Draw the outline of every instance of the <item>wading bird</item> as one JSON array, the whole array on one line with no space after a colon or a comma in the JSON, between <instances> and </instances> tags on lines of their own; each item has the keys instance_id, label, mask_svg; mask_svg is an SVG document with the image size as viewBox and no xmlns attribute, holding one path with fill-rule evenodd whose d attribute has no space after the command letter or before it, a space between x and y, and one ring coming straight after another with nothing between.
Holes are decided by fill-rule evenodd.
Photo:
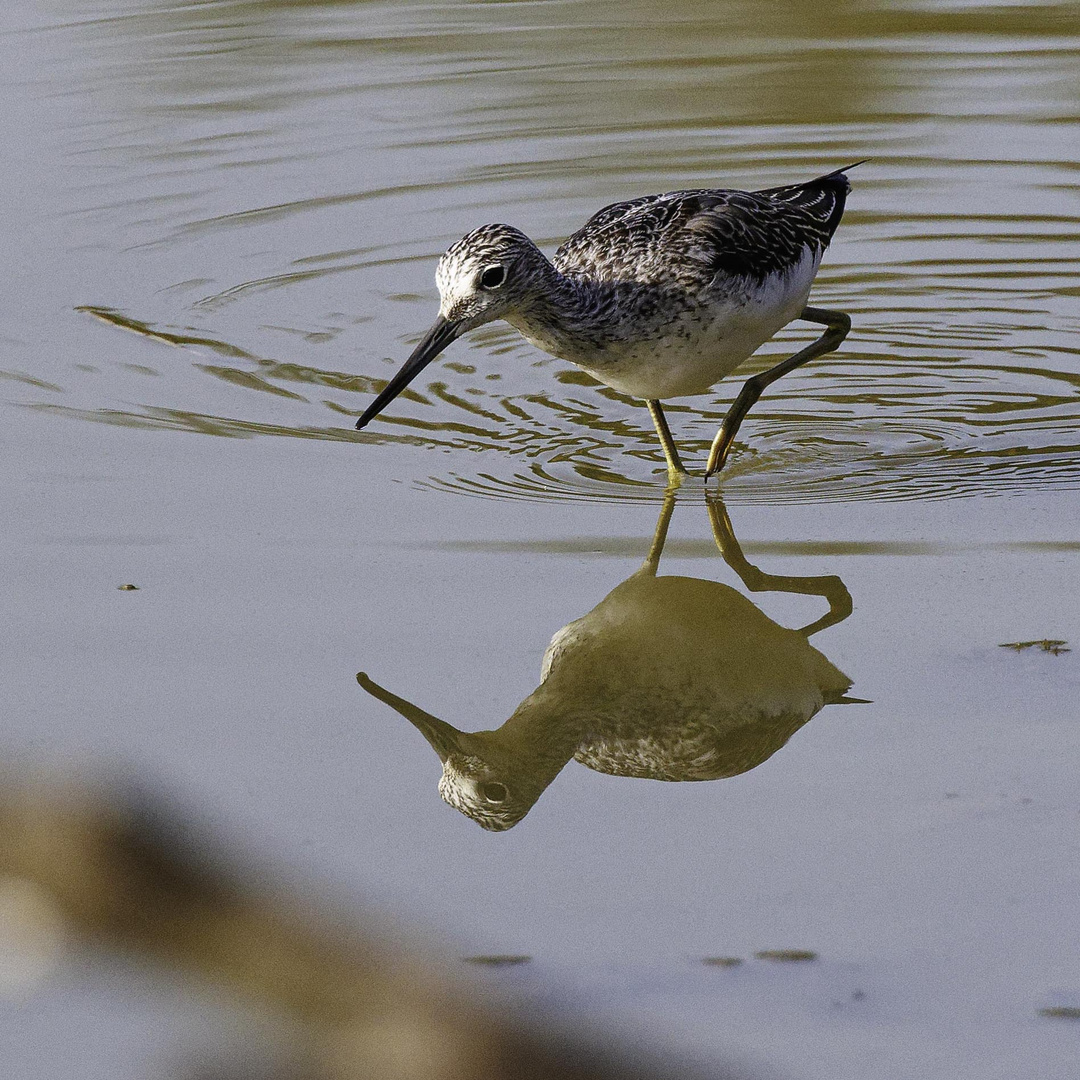
<instances>
[{"instance_id":1,"label":"wading bird","mask_svg":"<svg viewBox=\"0 0 1080 1080\"><path fill-rule=\"evenodd\" d=\"M707 479L722 467L743 417L769 384L807 361L838 348L850 329L849 315L806 304L823 255L841 219L850 185L846 173L854 164L805 183L751 192L718 189L682 190L613 204L600 210L558 249L550 261L524 233L506 224L487 224L467 234L442 256L435 275L441 298L440 315L405 363L356 422L361 430L458 336L494 320L506 320L539 349L581 367L605 385L646 401L664 451L671 481L686 474L661 406L661 399L704 393L735 369L786 324L798 318L826 326L820 338L781 363L748 379L730 408L712 444L705 473Z\"/></svg>"}]
</instances>

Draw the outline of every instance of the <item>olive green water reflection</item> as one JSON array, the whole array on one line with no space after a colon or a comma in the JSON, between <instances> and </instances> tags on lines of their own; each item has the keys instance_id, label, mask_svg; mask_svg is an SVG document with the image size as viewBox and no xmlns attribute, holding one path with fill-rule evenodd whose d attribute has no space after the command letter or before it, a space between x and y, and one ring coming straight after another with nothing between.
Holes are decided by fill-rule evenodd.
<instances>
[{"instance_id":1,"label":"olive green water reflection","mask_svg":"<svg viewBox=\"0 0 1080 1080\"><path fill-rule=\"evenodd\" d=\"M555 633L543 659L540 685L498 730L465 733L374 683L364 672L357 676L360 686L413 722L444 763L439 789L443 799L489 830L503 831L520 821L571 758L595 770L613 775L669 781L702 781L734 776L754 768L770 757L826 704L843 702L852 681L807 642L811 635L846 618L852 611L851 596L837 576L778 576L764 573L745 559L721 502L709 502L708 508L718 551L748 589L819 595L828 600L829 612L797 631L780 626L733 588L710 580L657 574L675 500L670 492L664 501L652 546L641 568L589 612Z\"/></svg>"}]
</instances>

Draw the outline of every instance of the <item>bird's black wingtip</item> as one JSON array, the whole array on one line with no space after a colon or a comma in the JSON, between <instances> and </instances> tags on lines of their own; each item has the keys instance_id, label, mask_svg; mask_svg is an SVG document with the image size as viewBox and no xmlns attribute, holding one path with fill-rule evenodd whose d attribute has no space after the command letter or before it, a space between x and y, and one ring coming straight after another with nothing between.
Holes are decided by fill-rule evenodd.
<instances>
[{"instance_id":1,"label":"bird's black wingtip","mask_svg":"<svg viewBox=\"0 0 1080 1080\"><path fill-rule=\"evenodd\" d=\"M841 196L845 196L851 189L851 183L847 173L865 163L870 159L863 159L816 178L807 185L807 187L822 186L838 191ZM835 216L835 221L831 222L831 229L834 230L839 221L839 217L843 209L842 201L838 206L839 212Z\"/></svg>"},{"instance_id":2,"label":"bird's black wingtip","mask_svg":"<svg viewBox=\"0 0 1080 1080\"><path fill-rule=\"evenodd\" d=\"M850 190L850 180L847 175L848 172L866 163L870 159L863 159L852 164L847 165L815 179L812 183L817 184L826 184L830 183L843 185L845 189Z\"/></svg>"}]
</instances>

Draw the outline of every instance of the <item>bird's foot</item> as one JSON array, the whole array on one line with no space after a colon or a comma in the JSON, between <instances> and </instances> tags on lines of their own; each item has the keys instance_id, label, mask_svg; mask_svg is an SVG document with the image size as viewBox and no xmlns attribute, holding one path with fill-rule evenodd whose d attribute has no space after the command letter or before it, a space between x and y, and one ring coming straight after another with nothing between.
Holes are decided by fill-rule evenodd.
<instances>
[{"instance_id":1,"label":"bird's foot","mask_svg":"<svg viewBox=\"0 0 1080 1080\"><path fill-rule=\"evenodd\" d=\"M691 475L684 467L674 468L669 465L667 472L667 481L665 489L665 493L673 493L679 490L682 485Z\"/></svg>"},{"instance_id":2,"label":"bird's foot","mask_svg":"<svg viewBox=\"0 0 1080 1080\"><path fill-rule=\"evenodd\" d=\"M732 438L722 439L723 430L711 446L704 475L706 482L721 470L727 460L733 442Z\"/></svg>"}]
</instances>

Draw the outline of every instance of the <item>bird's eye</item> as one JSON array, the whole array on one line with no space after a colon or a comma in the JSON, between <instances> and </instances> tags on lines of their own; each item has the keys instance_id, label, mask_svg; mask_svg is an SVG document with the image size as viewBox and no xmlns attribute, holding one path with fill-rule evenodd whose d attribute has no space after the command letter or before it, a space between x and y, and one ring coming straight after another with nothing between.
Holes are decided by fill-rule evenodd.
<instances>
[{"instance_id":1,"label":"bird's eye","mask_svg":"<svg viewBox=\"0 0 1080 1080\"><path fill-rule=\"evenodd\" d=\"M505 801L508 793L506 788L503 784L495 782L487 782L480 785L480 793L486 801L493 803L501 803Z\"/></svg>"},{"instance_id":2,"label":"bird's eye","mask_svg":"<svg viewBox=\"0 0 1080 1080\"><path fill-rule=\"evenodd\" d=\"M493 289L497 288L503 284L506 278L506 268L500 264L496 264L484 269L480 275L479 282L482 288L487 289Z\"/></svg>"}]
</instances>

